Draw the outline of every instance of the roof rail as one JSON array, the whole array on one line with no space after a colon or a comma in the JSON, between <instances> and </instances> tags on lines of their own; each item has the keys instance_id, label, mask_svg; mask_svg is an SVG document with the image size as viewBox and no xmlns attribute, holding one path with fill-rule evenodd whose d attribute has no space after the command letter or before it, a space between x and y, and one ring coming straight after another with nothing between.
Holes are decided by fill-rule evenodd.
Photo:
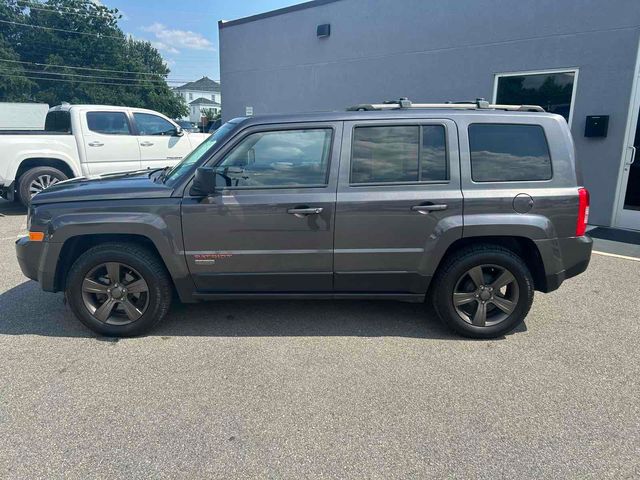
<instances>
[{"instance_id":1,"label":"roof rail","mask_svg":"<svg viewBox=\"0 0 640 480\"><path fill-rule=\"evenodd\" d=\"M457 109L468 110L489 109L511 111L545 112L542 107L535 105L519 105L491 104L483 98L478 98L474 101L435 103L413 103L404 96L398 100L386 101L380 104L359 104L347 108L347 111L368 111L391 110L415 108L422 109L430 108L439 109Z\"/></svg>"}]
</instances>

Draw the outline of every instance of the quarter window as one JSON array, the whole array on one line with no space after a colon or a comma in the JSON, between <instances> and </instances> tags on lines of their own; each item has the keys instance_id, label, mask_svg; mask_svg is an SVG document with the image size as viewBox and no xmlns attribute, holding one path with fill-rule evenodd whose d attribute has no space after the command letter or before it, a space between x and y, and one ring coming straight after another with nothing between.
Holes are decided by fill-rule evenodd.
<instances>
[{"instance_id":1,"label":"quarter window","mask_svg":"<svg viewBox=\"0 0 640 480\"><path fill-rule=\"evenodd\" d=\"M351 184L386 183L410 183L434 181L444 181L448 179L445 128L441 125L417 125L413 126L382 126L358 127L354 130L351 167Z\"/></svg>"},{"instance_id":2,"label":"quarter window","mask_svg":"<svg viewBox=\"0 0 640 480\"><path fill-rule=\"evenodd\" d=\"M307 186L322 186L327 184L330 148L332 135L332 129L304 129L263 132L250 134L237 145L215 169L228 187L284 187Z\"/></svg>"},{"instance_id":3,"label":"quarter window","mask_svg":"<svg viewBox=\"0 0 640 480\"><path fill-rule=\"evenodd\" d=\"M128 120L125 113L121 112L87 112L87 122L89 130L97 133L113 135L130 135L131 133Z\"/></svg>"},{"instance_id":4,"label":"quarter window","mask_svg":"<svg viewBox=\"0 0 640 480\"><path fill-rule=\"evenodd\" d=\"M479 182L532 181L549 180L552 176L552 170L550 154L543 128L538 125L488 124L474 124L469 126L469 141L471 158L472 180Z\"/></svg>"}]
</instances>

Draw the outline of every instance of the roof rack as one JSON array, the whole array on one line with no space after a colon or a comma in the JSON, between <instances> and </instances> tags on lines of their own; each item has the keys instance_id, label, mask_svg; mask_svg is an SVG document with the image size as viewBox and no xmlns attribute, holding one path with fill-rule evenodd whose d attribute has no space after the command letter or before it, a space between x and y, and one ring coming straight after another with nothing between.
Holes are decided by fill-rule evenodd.
<instances>
[{"instance_id":1,"label":"roof rack","mask_svg":"<svg viewBox=\"0 0 640 480\"><path fill-rule=\"evenodd\" d=\"M398 100L386 101L380 104L359 104L347 108L347 111L368 111L391 110L417 108L420 109L432 108L437 109L454 109L469 110L488 109L512 111L546 112L542 107L535 105L519 105L491 104L483 98L478 98L474 101L435 103L412 103L407 97L403 97Z\"/></svg>"}]
</instances>

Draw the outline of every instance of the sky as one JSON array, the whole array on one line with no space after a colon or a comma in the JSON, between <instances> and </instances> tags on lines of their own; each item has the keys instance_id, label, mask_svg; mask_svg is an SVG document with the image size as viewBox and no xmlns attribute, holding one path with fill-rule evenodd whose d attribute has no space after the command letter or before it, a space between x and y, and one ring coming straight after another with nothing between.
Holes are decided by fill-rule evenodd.
<instances>
[{"instance_id":1,"label":"sky","mask_svg":"<svg viewBox=\"0 0 640 480\"><path fill-rule=\"evenodd\" d=\"M220 78L219 65L218 20L231 20L288 6L302 2L302 0L122 0L100 0L101 3L110 8L118 8L123 16L119 23L120 29L136 38L151 41L165 59L171 71L169 78L171 87L177 85L174 81L185 83L206 76L215 80Z\"/></svg>"}]
</instances>

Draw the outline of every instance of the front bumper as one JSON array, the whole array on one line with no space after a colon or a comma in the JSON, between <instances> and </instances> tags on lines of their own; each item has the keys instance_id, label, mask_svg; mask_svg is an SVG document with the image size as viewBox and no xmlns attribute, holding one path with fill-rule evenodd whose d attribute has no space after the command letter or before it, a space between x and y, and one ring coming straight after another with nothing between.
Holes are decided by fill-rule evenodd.
<instances>
[{"instance_id":1,"label":"front bumper","mask_svg":"<svg viewBox=\"0 0 640 480\"><path fill-rule=\"evenodd\" d=\"M542 256L545 269L545 284L544 292L550 292L559 288L563 281L583 273L587 268L590 262L593 243L592 238L586 236L562 238L551 240L545 240L536 242Z\"/></svg>"},{"instance_id":2,"label":"front bumper","mask_svg":"<svg viewBox=\"0 0 640 480\"><path fill-rule=\"evenodd\" d=\"M61 244L46 241L38 242L29 241L29 237L21 237L16 242L16 254L19 265L22 271L25 276L40 283L41 287L45 291L53 292L57 291L55 279L57 260L59 256Z\"/></svg>"}]
</instances>

